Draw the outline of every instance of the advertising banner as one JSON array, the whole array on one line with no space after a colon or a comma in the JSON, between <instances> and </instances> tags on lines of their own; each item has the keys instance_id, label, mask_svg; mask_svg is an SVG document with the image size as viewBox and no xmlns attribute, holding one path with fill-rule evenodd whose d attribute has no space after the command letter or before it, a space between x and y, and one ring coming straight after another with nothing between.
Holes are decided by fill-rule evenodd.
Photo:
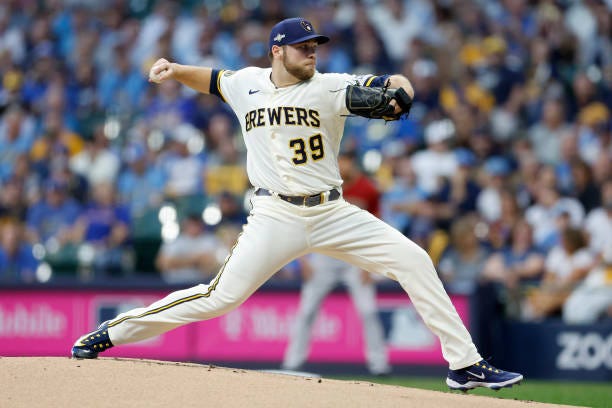
<instances>
[{"instance_id":1,"label":"advertising banner","mask_svg":"<svg viewBox=\"0 0 612 408\"><path fill-rule=\"evenodd\" d=\"M261 293L253 296L237 309L221 317L197 324L196 354L205 360L236 361L281 361L298 307L299 297L296 293L280 294ZM379 312L385 333L391 364L444 364L438 339L424 324L405 294L378 294ZM348 296L342 293L330 295L323 303L312 329L309 362L332 362L361 363L365 361L363 327L356 309ZM468 305L464 297L457 297L452 299L460 315L467 325Z\"/></svg>"},{"instance_id":2,"label":"advertising banner","mask_svg":"<svg viewBox=\"0 0 612 408\"><path fill-rule=\"evenodd\" d=\"M118 292L106 293L67 291L0 291L0 356L69 356L71 346L79 336L95 328L101 322L111 318L124 311L149 304L161 297L163 293ZM140 357L183 360L190 357L188 328L180 328L164 335L146 341L109 350L104 356Z\"/></svg>"},{"instance_id":3,"label":"advertising banner","mask_svg":"<svg viewBox=\"0 0 612 408\"><path fill-rule=\"evenodd\" d=\"M146 341L114 348L106 352L104 356L141 357L145 358L202 361L218 361L281 362L297 310L299 299L298 292L264 292L255 294L237 309L221 317L185 326ZM100 323L130 309L145 306L163 297L165 293L158 291L22 291L0 291L0 356L68 356L72 344L78 336L96 327ZM438 339L425 326L406 295L399 293L383 293L378 295L379 312L384 328L391 364L445 364L442 358ZM358 314L349 297L343 293L333 293L324 302L313 327L309 362L325 362L362 363L364 359L363 328ZM467 322L468 308L466 298L456 296L453 301L461 317Z\"/></svg>"},{"instance_id":4,"label":"advertising banner","mask_svg":"<svg viewBox=\"0 0 612 408\"><path fill-rule=\"evenodd\" d=\"M521 372L530 377L535 378L563 379L601 381L612 381L612 322L603 322L599 324L567 325L558 320L549 321L534 323L510 322L504 325L504 343L499 345L500 350L496 352L504 366Z\"/></svg>"}]
</instances>

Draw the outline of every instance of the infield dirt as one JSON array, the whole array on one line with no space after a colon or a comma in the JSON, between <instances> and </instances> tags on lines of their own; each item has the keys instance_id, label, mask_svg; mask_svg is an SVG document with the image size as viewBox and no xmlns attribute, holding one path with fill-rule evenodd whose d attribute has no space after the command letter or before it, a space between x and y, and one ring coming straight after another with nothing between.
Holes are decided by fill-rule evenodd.
<instances>
[{"instance_id":1,"label":"infield dirt","mask_svg":"<svg viewBox=\"0 0 612 408\"><path fill-rule=\"evenodd\" d=\"M218 367L206 365L130 359L102 358L95 360L76 360L58 357L0 357L0 408L39 407L58 407L62 408L85 407L127 407L131 408L148 407L282 408L295 407L371 408L388 407L436 407L471 408L485 406L489 408L503 407L544 408L558 405L422 390L404 387L383 385L360 381L344 381L313 378Z\"/></svg>"}]
</instances>

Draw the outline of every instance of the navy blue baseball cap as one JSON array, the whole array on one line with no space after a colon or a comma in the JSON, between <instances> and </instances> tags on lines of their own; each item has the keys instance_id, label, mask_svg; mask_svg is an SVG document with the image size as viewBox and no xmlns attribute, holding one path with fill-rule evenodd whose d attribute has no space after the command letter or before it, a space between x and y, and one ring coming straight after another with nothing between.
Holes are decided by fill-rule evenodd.
<instances>
[{"instance_id":1,"label":"navy blue baseball cap","mask_svg":"<svg viewBox=\"0 0 612 408\"><path fill-rule=\"evenodd\" d=\"M310 22L302 18L290 18L281 21L272 28L269 39L269 51L273 45L283 46L281 45L295 44L314 39L320 44L326 43L330 40L329 37L322 35L316 33L314 28Z\"/></svg>"}]
</instances>

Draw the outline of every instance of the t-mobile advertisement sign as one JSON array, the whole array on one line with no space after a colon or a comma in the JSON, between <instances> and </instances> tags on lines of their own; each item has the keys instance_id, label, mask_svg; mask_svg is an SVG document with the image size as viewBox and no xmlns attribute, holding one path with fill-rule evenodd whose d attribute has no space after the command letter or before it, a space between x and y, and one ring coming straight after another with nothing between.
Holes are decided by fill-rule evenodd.
<instances>
[{"instance_id":1,"label":"t-mobile advertisement sign","mask_svg":"<svg viewBox=\"0 0 612 408\"><path fill-rule=\"evenodd\" d=\"M256 361L281 362L295 320L299 301L299 293L264 293L255 294L236 310L218 318L185 326L146 341L114 348L104 353L105 356L140 357L146 358L203 361ZM87 291L0 291L0 356L68 356L75 338L93 329L101 322L134 308L146 306L163 297L165 293L157 291L125 291L96 293ZM392 364L445 364L442 358L438 339L426 327L405 294L378 294L378 308ZM357 312L348 296L342 293L331 295L325 300L312 328L309 362L347 362L362 363L364 359L364 330ZM452 300L461 316L467 324L468 304L464 297L456 297Z\"/></svg>"},{"instance_id":2,"label":"t-mobile advertisement sign","mask_svg":"<svg viewBox=\"0 0 612 408\"><path fill-rule=\"evenodd\" d=\"M239 308L221 317L197 324L198 338L196 354L207 360L278 361L282 359L297 313L299 298L296 293L278 294L263 293L252 297ZM445 364L438 339L425 325L407 297L402 294L378 294L378 307L391 363ZM324 302L312 327L309 362L364 362L364 342L363 327L357 311L346 294L332 294ZM468 305L466 298L455 297L452 302L467 325Z\"/></svg>"}]
</instances>

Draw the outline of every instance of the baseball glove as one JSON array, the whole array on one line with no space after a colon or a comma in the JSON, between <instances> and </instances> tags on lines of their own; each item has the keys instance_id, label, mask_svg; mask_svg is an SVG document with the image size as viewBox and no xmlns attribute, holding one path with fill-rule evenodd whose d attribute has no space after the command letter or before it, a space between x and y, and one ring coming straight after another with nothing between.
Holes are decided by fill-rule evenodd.
<instances>
[{"instance_id":1,"label":"baseball glove","mask_svg":"<svg viewBox=\"0 0 612 408\"><path fill-rule=\"evenodd\" d=\"M412 103L412 99L403 88L393 89L387 87L370 87L355 85L349 85L346 89L346 105L349 111L353 114L372 119L383 119L387 121L399 120L403 116L408 114L411 108ZM399 113L394 113L395 107L389 103L394 98L401 109Z\"/></svg>"}]
</instances>

